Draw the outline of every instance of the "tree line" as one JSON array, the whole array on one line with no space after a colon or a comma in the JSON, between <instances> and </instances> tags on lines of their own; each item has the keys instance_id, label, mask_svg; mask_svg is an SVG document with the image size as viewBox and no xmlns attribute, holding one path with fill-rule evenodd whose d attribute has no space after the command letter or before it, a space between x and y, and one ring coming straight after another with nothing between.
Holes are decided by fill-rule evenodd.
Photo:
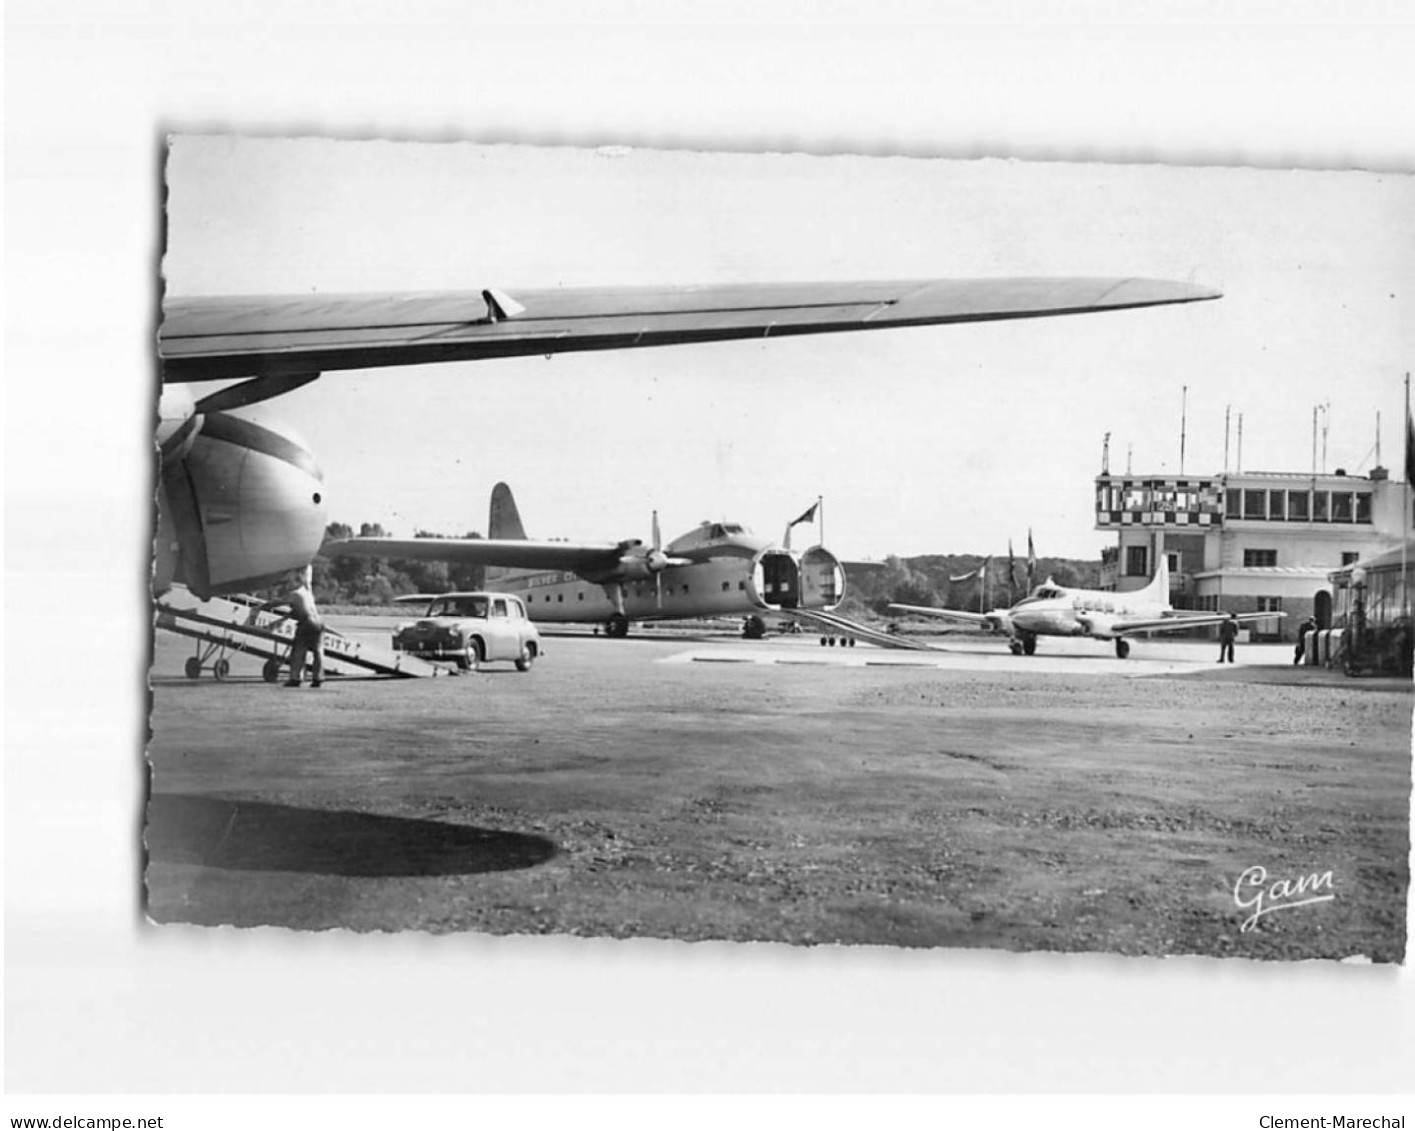
<instances>
[{"instance_id":1,"label":"tree line","mask_svg":"<svg viewBox=\"0 0 1415 1131\"><path fill-rule=\"evenodd\" d=\"M438 593L483 589L485 585L485 566L440 562L358 557L337 555L316 557L312 570L313 588L317 603L365 606L383 606L391 604L396 597L417 593ZM356 536L353 527L343 523L331 523L326 527L325 540ZM388 534L379 523L363 523L356 534L360 537L384 537ZM435 539L448 536L420 530L413 537ZM479 540L483 534L473 531L459 537Z\"/></svg>"},{"instance_id":2,"label":"tree line","mask_svg":"<svg viewBox=\"0 0 1415 1131\"><path fill-rule=\"evenodd\" d=\"M1009 565L1008 559L981 555L923 555L910 558L887 556L879 566L847 568L849 601L884 615L890 603L974 611L1010 606L1050 577L1059 586L1093 588L1099 585L1100 562L1048 557L1036 559L1029 586L1027 562L1018 558Z\"/></svg>"}]
</instances>

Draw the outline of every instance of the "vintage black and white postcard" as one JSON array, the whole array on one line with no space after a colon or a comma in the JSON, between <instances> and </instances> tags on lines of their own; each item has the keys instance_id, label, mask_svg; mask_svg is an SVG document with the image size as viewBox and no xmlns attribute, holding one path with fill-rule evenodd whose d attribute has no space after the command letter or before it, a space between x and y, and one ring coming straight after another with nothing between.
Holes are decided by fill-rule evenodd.
<instances>
[{"instance_id":1,"label":"vintage black and white postcard","mask_svg":"<svg viewBox=\"0 0 1415 1131\"><path fill-rule=\"evenodd\" d=\"M160 923L702 940L1399 962L1405 951L1410 775L1410 459L1406 431L1415 182L1378 174L177 135L167 149L158 541L146 881L148 915Z\"/></svg>"}]
</instances>

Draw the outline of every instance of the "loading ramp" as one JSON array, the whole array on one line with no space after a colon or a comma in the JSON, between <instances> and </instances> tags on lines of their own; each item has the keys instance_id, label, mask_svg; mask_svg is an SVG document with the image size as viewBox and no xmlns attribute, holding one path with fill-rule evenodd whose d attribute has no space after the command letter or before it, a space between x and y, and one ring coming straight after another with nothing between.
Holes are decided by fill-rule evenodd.
<instances>
[{"instance_id":1,"label":"loading ramp","mask_svg":"<svg viewBox=\"0 0 1415 1131\"><path fill-rule=\"evenodd\" d=\"M176 585L156 600L156 627L197 641L195 654L186 661L185 674L193 680L209 669L216 679L226 679L230 672L230 656L241 654L263 659L262 676L269 682L276 682L289 661L294 631L294 622L273 611L254 612L262 602L244 593L201 600L184 586ZM374 674L405 678L456 675L455 669L405 653L355 640L327 628L323 635L326 676Z\"/></svg>"},{"instance_id":2,"label":"loading ramp","mask_svg":"<svg viewBox=\"0 0 1415 1131\"><path fill-rule=\"evenodd\" d=\"M938 651L929 644L868 626L831 612L820 610L782 610L794 618L823 632L821 643L834 645L838 639L842 646L851 646L856 638L886 648L917 651Z\"/></svg>"}]
</instances>

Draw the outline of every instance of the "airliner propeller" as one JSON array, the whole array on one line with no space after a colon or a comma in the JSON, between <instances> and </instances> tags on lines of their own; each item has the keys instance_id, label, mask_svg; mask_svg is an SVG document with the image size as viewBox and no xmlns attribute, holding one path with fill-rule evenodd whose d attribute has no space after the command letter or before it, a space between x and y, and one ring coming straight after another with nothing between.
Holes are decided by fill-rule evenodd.
<instances>
[{"instance_id":1,"label":"airliner propeller","mask_svg":"<svg viewBox=\"0 0 1415 1131\"><path fill-rule=\"evenodd\" d=\"M646 564L655 575L657 608L662 611L662 571L671 566L679 566L692 564L691 559L670 557L661 550L661 535L658 514L655 509L652 516L652 547L646 556Z\"/></svg>"}]
</instances>

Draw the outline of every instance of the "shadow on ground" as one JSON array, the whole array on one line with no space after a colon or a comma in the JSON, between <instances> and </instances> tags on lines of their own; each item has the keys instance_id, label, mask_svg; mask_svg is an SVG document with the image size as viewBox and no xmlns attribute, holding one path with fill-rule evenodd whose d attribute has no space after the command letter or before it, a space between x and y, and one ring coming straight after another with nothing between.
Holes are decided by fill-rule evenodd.
<instances>
[{"instance_id":1,"label":"shadow on ground","mask_svg":"<svg viewBox=\"0 0 1415 1131\"><path fill-rule=\"evenodd\" d=\"M556 854L555 844L545 837L423 820L347 811L314 810L254 801L232 801L192 795L156 794L149 801L145 838L149 859L154 864L196 865L237 871L310 873L351 877L406 877L464 875L531 868L548 860Z\"/></svg>"}]
</instances>

